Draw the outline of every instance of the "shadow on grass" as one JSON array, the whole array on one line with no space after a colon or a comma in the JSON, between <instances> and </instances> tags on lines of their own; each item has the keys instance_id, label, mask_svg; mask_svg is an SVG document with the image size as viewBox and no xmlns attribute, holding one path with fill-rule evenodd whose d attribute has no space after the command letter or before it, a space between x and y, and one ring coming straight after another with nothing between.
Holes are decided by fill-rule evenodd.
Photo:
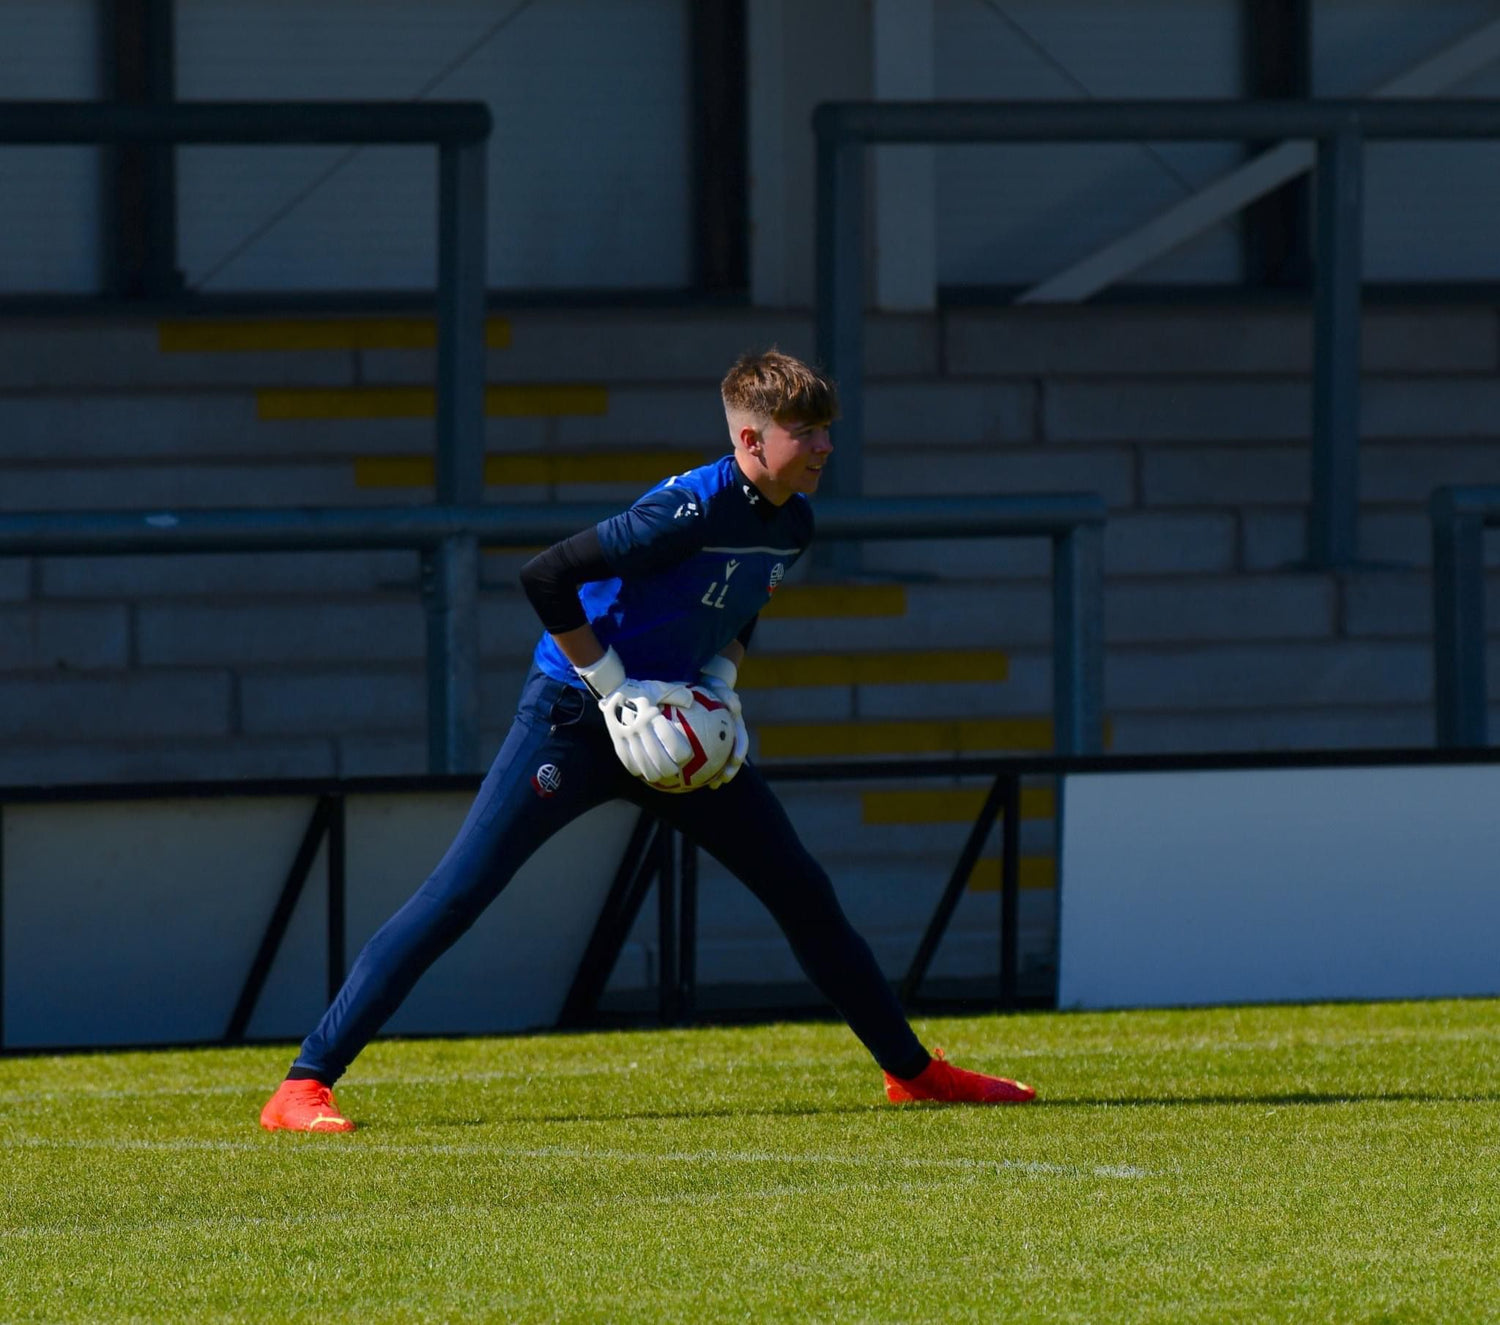
<instances>
[{"instance_id":1,"label":"shadow on grass","mask_svg":"<svg viewBox=\"0 0 1500 1325\"><path fill-rule=\"evenodd\" d=\"M1215 1107L1265 1106L1269 1107L1380 1103L1448 1104L1455 1103L1492 1103L1500 1101L1500 1093L1490 1092L1465 1094L1420 1091L1414 1092L1298 1092L1243 1094L1214 1094L1163 1096L1100 1097L1080 1096L1049 1098L1039 1096L1030 1107L1062 1108Z\"/></svg>"},{"instance_id":2,"label":"shadow on grass","mask_svg":"<svg viewBox=\"0 0 1500 1325\"><path fill-rule=\"evenodd\" d=\"M717 1107L609 1112L584 1112L537 1114L514 1113L482 1118L441 1118L431 1120L435 1126L482 1126L500 1123L579 1123L689 1121L712 1119L736 1119L760 1117L814 1117L869 1114L886 1110L893 1106L872 1103L868 1105L788 1106L766 1107Z\"/></svg>"},{"instance_id":3,"label":"shadow on grass","mask_svg":"<svg viewBox=\"0 0 1500 1325\"><path fill-rule=\"evenodd\" d=\"M1076 1096L1050 1098L1042 1096L1025 1106L996 1106L997 1111L1053 1109L1209 1107L1313 1107L1344 1104L1394 1103L1441 1104L1465 1103L1486 1104L1500 1102L1500 1093L1382 1092L1287 1092L1283 1093L1110 1097ZM864 1105L841 1105L753 1107L727 1106L677 1109L526 1114L518 1113L484 1117L432 1119L432 1125L457 1127L492 1125L505 1122L556 1123L659 1122L766 1117L829 1117L897 1113L897 1107L879 1101ZM899 1106L900 1112L970 1107L961 1105L925 1104Z\"/></svg>"}]
</instances>

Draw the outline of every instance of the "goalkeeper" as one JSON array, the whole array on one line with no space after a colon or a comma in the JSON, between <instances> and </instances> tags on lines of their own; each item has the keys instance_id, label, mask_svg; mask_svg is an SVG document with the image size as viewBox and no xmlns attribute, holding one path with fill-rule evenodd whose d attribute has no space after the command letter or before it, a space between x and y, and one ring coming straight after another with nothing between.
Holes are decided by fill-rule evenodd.
<instances>
[{"instance_id":1,"label":"goalkeeper","mask_svg":"<svg viewBox=\"0 0 1500 1325\"><path fill-rule=\"evenodd\" d=\"M436 959L464 933L534 851L567 823L605 801L622 797L648 810L704 848L745 883L776 919L810 981L832 1002L884 1072L888 1098L988 1104L1026 1102L1035 1092L1023 1084L954 1067L921 1046L867 945L850 927L826 874L808 853L761 773L745 759L748 742L734 683L759 612L812 539L811 503L832 450L828 429L838 410L833 382L794 358L773 350L739 359L723 380L721 392L733 448L730 456L662 482L625 511L552 547L525 565L520 580L544 627L513 726L453 843L430 877L364 947L345 982L260 1116L267 1130L352 1131L333 1099L331 1088ZM692 750L661 713L663 703L688 702L687 684L705 688L730 709L735 723L735 748L716 778L690 795L670 794L651 785L677 776Z\"/></svg>"}]
</instances>

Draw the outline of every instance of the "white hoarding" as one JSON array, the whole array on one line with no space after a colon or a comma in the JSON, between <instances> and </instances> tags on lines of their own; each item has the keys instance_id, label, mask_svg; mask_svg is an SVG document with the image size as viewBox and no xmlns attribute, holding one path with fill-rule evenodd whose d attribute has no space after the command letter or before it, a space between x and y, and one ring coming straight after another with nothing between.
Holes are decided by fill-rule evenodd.
<instances>
[{"instance_id":1,"label":"white hoarding","mask_svg":"<svg viewBox=\"0 0 1500 1325\"><path fill-rule=\"evenodd\" d=\"M1500 994L1500 766L1448 766L1088 774L1066 779L1060 908L1059 1007L1090 1008Z\"/></svg>"}]
</instances>

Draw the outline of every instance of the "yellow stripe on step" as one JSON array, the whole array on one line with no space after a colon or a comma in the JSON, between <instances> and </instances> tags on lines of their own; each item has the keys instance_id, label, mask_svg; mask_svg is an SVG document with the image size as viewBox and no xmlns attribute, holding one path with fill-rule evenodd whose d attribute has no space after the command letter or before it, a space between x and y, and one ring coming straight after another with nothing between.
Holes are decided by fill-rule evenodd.
<instances>
[{"instance_id":1,"label":"yellow stripe on step","mask_svg":"<svg viewBox=\"0 0 1500 1325\"><path fill-rule=\"evenodd\" d=\"M649 484L704 463L708 457L703 453L686 453L679 451L621 452L492 455L485 457L484 480L487 485L631 482ZM435 461L429 456L360 457L353 463L357 488L397 488L432 487L435 483Z\"/></svg>"},{"instance_id":2,"label":"yellow stripe on step","mask_svg":"<svg viewBox=\"0 0 1500 1325\"><path fill-rule=\"evenodd\" d=\"M432 318L402 317L368 318L245 319L241 320L171 320L158 324L159 350L169 353L198 353L404 349L429 349L437 346L436 325ZM493 349L509 348L512 337L509 321L495 316L486 320L486 346Z\"/></svg>"},{"instance_id":3,"label":"yellow stripe on step","mask_svg":"<svg viewBox=\"0 0 1500 1325\"><path fill-rule=\"evenodd\" d=\"M434 389L426 387L388 387L380 388L300 388L263 390L257 393L257 417L263 420L319 419L323 420L434 417L436 409ZM606 387L587 385L516 384L485 387L485 414L490 417L522 417L607 414L609 393Z\"/></svg>"},{"instance_id":4,"label":"yellow stripe on step","mask_svg":"<svg viewBox=\"0 0 1500 1325\"><path fill-rule=\"evenodd\" d=\"M989 789L923 790L903 791L869 791L862 794L862 822L866 824L895 824L973 822L980 813ZM1021 794L1021 815L1023 819L1049 819L1055 816L1055 794L1051 787L1023 787Z\"/></svg>"},{"instance_id":5,"label":"yellow stripe on step","mask_svg":"<svg viewBox=\"0 0 1500 1325\"><path fill-rule=\"evenodd\" d=\"M905 586L897 584L868 585L798 584L781 587L762 611L765 616L785 619L863 617L897 617L905 615L907 607Z\"/></svg>"},{"instance_id":6,"label":"yellow stripe on step","mask_svg":"<svg viewBox=\"0 0 1500 1325\"><path fill-rule=\"evenodd\" d=\"M1021 856L1018 862L1018 879L1020 888L1024 890L1037 890L1056 888L1056 860L1049 856ZM982 858L977 861L969 881L968 890L972 892L998 892L1001 888L1001 861L996 858Z\"/></svg>"},{"instance_id":7,"label":"yellow stripe on step","mask_svg":"<svg viewBox=\"0 0 1500 1325\"><path fill-rule=\"evenodd\" d=\"M750 654L739 674L739 688L777 688L791 686L814 686L1005 681L1008 677L1008 659L1004 654L989 650L796 655Z\"/></svg>"},{"instance_id":8,"label":"yellow stripe on step","mask_svg":"<svg viewBox=\"0 0 1500 1325\"><path fill-rule=\"evenodd\" d=\"M1046 718L1016 718L1012 719L855 722L820 724L775 724L759 726L759 754L762 759L787 758L816 759L851 756L949 754L1019 750L1048 751L1053 747L1053 723Z\"/></svg>"}]
</instances>

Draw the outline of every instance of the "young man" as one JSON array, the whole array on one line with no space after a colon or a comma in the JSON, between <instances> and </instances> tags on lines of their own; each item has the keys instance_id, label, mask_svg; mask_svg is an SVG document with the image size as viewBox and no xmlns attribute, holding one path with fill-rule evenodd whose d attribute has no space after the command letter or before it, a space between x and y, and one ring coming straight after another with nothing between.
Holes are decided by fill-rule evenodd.
<instances>
[{"instance_id":1,"label":"young man","mask_svg":"<svg viewBox=\"0 0 1500 1325\"><path fill-rule=\"evenodd\" d=\"M651 811L717 858L763 902L785 932L805 973L836 1007L885 1073L886 1093L892 1102L1023 1103L1035 1097L1029 1085L956 1068L922 1048L868 947L845 919L827 875L809 855L761 773L745 759L748 741L734 685L758 613L813 536L810 502L833 449L827 429L838 412L834 384L800 361L774 350L737 361L721 384L733 454L659 484L625 511L550 548L523 567L521 581L544 627L516 720L452 846L422 888L368 941L340 991L260 1115L266 1130L347 1131L351 1129L330 1089L432 963L462 935L538 846L570 821L607 800L623 798ZM683 702L685 682L706 688L732 712L737 730L734 751L718 777L691 794L669 794L650 785L676 774L691 752L660 715L663 702Z\"/></svg>"}]
</instances>

